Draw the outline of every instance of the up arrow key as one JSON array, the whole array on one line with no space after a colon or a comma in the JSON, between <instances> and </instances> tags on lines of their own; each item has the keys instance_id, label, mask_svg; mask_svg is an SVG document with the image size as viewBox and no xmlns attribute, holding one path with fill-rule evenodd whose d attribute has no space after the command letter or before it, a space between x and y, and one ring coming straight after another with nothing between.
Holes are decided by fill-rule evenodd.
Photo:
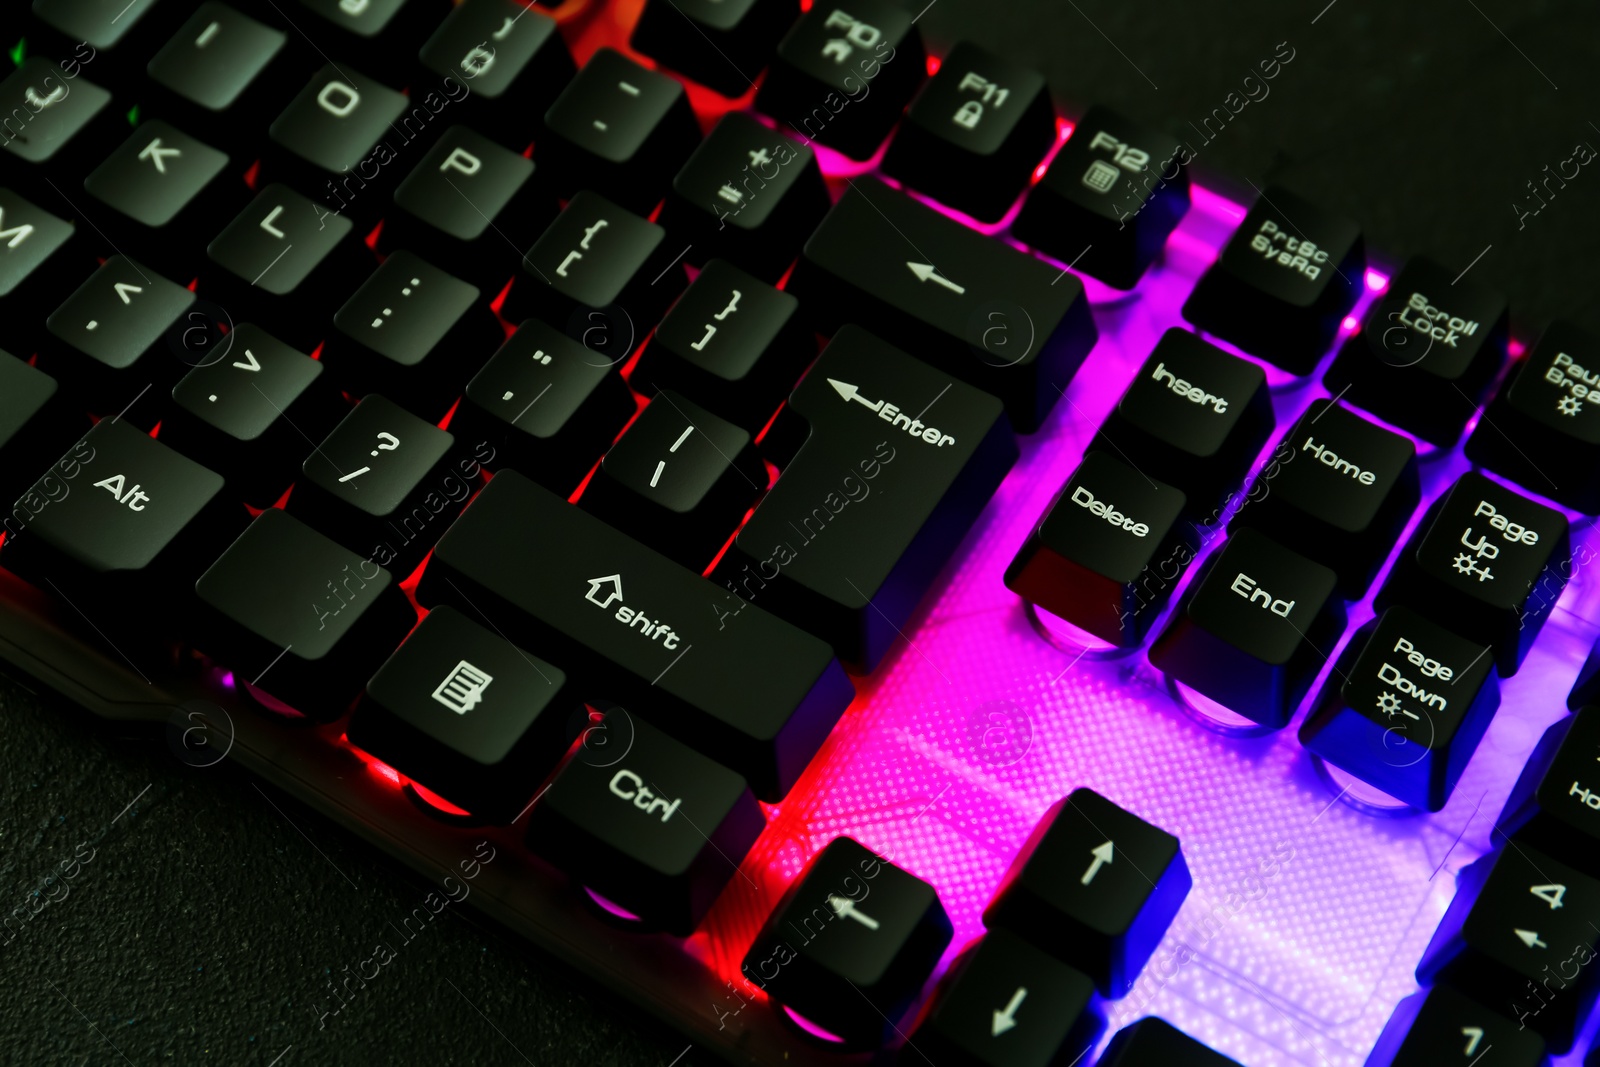
<instances>
[{"instance_id":1,"label":"up arrow key","mask_svg":"<svg viewBox=\"0 0 1600 1067\"><path fill-rule=\"evenodd\" d=\"M1092 883L1096 875L1103 865L1113 862L1114 854L1114 843L1109 840L1091 850L1092 861L1081 879L1081 884L1088 885Z\"/></svg>"},{"instance_id":2,"label":"up arrow key","mask_svg":"<svg viewBox=\"0 0 1600 1067\"><path fill-rule=\"evenodd\" d=\"M157 137L152 140L139 154L138 158L142 161L147 160L152 162L158 172L163 175L167 173L164 164L164 157L176 157L182 154L181 149L161 147L161 138Z\"/></svg>"},{"instance_id":3,"label":"up arrow key","mask_svg":"<svg viewBox=\"0 0 1600 1067\"><path fill-rule=\"evenodd\" d=\"M124 305L128 305L132 302L129 294L143 292L143 287L128 283L118 282L113 284L116 292Z\"/></svg>"}]
</instances>

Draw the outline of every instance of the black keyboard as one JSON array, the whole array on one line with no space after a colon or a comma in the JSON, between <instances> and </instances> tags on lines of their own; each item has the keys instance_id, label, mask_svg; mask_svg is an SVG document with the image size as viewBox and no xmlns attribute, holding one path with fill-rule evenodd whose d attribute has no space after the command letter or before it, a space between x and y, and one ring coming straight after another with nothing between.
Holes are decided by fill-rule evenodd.
<instances>
[{"instance_id":1,"label":"black keyboard","mask_svg":"<svg viewBox=\"0 0 1600 1067\"><path fill-rule=\"evenodd\" d=\"M0 121L0 536L0 654L6 673L112 721L154 726L189 767L239 766L395 856L481 914L732 1063L1162 1067L1579 1064L1593 1040L1600 926L1597 610L1579 578L1600 504L1600 341L1573 322L1514 332L1506 299L1456 265L1369 248L1360 222L1275 184L1242 192L1194 169L1191 144L1089 101L1063 116L1042 75L972 42L930 46L913 11L890 1L652 0L631 7L592 0L38 0L9 13Z\"/></svg>"}]
</instances>

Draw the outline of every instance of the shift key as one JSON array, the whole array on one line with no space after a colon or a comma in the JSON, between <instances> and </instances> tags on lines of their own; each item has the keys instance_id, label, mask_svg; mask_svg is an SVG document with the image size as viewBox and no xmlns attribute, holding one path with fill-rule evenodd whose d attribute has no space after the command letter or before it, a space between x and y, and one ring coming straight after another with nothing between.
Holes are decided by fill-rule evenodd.
<instances>
[{"instance_id":1,"label":"shift key","mask_svg":"<svg viewBox=\"0 0 1600 1067\"><path fill-rule=\"evenodd\" d=\"M569 667L584 699L650 709L653 723L745 777L761 800L778 801L801 774L855 694L828 644L751 605L731 615L726 606L740 603L723 589L622 533L514 471L502 471L484 489L440 541L418 589L418 599L429 607L448 602L473 617L486 617L503 635Z\"/></svg>"}]
</instances>

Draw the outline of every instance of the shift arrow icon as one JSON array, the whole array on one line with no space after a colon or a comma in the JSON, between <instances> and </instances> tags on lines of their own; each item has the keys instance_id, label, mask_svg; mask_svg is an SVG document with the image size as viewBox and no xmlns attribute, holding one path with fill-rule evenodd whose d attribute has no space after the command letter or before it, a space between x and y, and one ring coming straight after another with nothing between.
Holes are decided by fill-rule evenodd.
<instances>
[{"instance_id":1,"label":"shift arrow icon","mask_svg":"<svg viewBox=\"0 0 1600 1067\"><path fill-rule=\"evenodd\" d=\"M1028 991L1025 987L1018 987L1003 1010L997 1010L993 1011L992 1028L992 1036L997 1037L1013 1028L1017 1025L1015 1015L1025 999Z\"/></svg>"},{"instance_id":2,"label":"shift arrow icon","mask_svg":"<svg viewBox=\"0 0 1600 1067\"><path fill-rule=\"evenodd\" d=\"M1091 884L1101 867L1112 862L1114 853L1114 843L1109 840L1093 849L1091 853L1093 860L1081 879L1081 884L1086 885Z\"/></svg>"},{"instance_id":3,"label":"shift arrow icon","mask_svg":"<svg viewBox=\"0 0 1600 1067\"><path fill-rule=\"evenodd\" d=\"M941 275L936 268L931 264L907 261L906 265L921 282L932 281L959 295L965 292L964 288Z\"/></svg>"}]
</instances>

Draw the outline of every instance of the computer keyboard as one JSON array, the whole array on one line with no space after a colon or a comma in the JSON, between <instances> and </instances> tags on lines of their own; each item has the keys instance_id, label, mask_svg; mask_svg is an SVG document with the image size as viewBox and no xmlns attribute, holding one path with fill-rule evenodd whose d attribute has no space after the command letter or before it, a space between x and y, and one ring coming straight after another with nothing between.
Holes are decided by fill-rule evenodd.
<instances>
[{"instance_id":1,"label":"computer keyboard","mask_svg":"<svg viewBox=\"0 0 1600 1067\"><path fill-rule=\"evenodd\" d=\"M472 906L732 1063L1073 1065L1578 1065L1593 1044L1600 901L1589 756L1600 695L1600 608L1590 580L1596 341L1570 323L1512 338L1506 300L1455 266L1368 249L1360 225L1280 187L1222 190L1191 174L1185 144L1085 99L1069 122L1038 74L969 42L931 55L912 11L884 1L664 0L525 6L518 0L39 0L9 24L0 116L0 370L0 653L8 671L103 716L176 730L187 763L240 765L424 873L473 869Z\"/></svg>"}]
</instances>

